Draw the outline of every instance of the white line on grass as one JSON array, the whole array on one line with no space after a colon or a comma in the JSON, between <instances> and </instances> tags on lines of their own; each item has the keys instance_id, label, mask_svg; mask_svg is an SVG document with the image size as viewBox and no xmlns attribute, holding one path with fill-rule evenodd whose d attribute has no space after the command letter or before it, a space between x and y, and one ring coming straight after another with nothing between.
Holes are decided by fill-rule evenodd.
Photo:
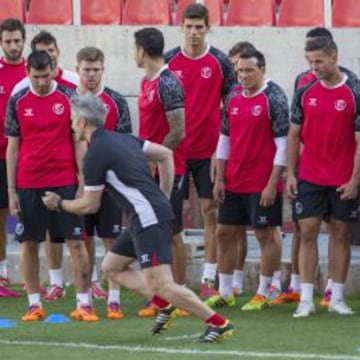
<instances>
[{"instance_id":1,"label":"white line on grass","mask_svg":"<svg viewBox=\"0 0 360 360\"><path fill-rule=\"evenodd\" d=\"M111 345L100 345L84 343L71 343L51 342L29 341L0 340L0 344L6 345L35 346L51 347L56 346L60 347L92 349L97 350L116 350L132 352L150 352L157 353L180 354L215 356L244 356L257 358L261 358L265 357L270 358L305 359L328 360L360 360L360 356L342 355L319 354L303 353L280 353L247 351L223 350L207 350L185 349L174 348L154 347L131 346Z\"/></svg>"}]
</instances>

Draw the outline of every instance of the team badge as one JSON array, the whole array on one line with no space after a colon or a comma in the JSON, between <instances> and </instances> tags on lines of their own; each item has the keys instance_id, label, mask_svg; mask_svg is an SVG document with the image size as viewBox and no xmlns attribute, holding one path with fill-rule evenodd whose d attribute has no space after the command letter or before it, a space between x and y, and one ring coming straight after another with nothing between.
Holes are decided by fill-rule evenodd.
<instances>
[{"instance_id":1,"label":"team badge","mask_svg":"<svg viewBox=\"0 0 360 360\"><path fill-rule=\"evenodd\" d=\"M152 102L154 99L154 95L155 91L153 90L151 90L147 96L149 102Z\"/></svg>"},{"instance_id":2,"label":"team badge","mask_svg":"<svg viewBox=\"0 0 360 360\"><path fill-rule=\"evenodd\" d=\"M209 79L212 75L212 71L210 67L203 67L201 70L201 76L205 79Z\"/></svg>"},{"instance_id":3,"label":"team badge","mask_svg":"<svg viewBox=\"0 0 360 360\"><path fill-rule=\"evenodd\" d=\"M16 225L15 230L15 234L19 236L23 234L24 232L24 225L20 222L19 221Z\"/></svg>"},{"instance_id":4,"label":"team badge","mask_svg":"<svg viewBox=\"0 0 360 360\"><path fill-rule=\"evenodd\" d=\"M261 105L257 105L253 107L251 111L252 115L255 116L259 116L262 112L262 107Z\"/></svg>"},{"instance_id":5,"label":"team badge","mask_svg":"<svg viewBox=\"0 0 360 360\"><path fill-rule=\"evenodd\" d=\"M346 103L345 100L341 99L339 99L335 101L335 109L338 111L344 111L346 107Z\"/></svg>"},{"instance_id":6,"label":"team badge","mask_svg":"<svg viewBox=\"0 0 360 360\"><path fill-rule=\"evenodd\" d=\"M55 104L54 104L52 109L53 109L54 114L58 115L62 115L64 113L65 109L64 105L61 103L57 103Z\"/></svg>"}]
</instances>

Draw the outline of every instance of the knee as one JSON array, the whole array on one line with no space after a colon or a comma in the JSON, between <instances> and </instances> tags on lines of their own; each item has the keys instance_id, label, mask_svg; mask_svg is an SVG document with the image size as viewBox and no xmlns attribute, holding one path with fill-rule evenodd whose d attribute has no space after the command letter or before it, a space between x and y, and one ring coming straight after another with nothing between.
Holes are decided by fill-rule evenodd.
<instances>
[{"instance_id":1,"label":"knee","mask_svg":"<svg viewBox=\"0 0 360 360\"><path fill-rule=\"evenodd\" d=\"M217 211L216 203L212 200L208 199L204 200L203 200L201 204L201 208L202 214L204 218L204 221L216 223L216 219Z\"/></svg>"},{"instance_id":2,"label":"knee","mask_svg":"<svg viewBox=\"0 0 360 360\"><path fill-rule=\"evenodd\" d=\"M231 231L220 225L218 225L216 229L215 234L216 241L220 249L226 249L229 247L234 247L237 240L236 235Z\"/></svg>"}]
</instances>

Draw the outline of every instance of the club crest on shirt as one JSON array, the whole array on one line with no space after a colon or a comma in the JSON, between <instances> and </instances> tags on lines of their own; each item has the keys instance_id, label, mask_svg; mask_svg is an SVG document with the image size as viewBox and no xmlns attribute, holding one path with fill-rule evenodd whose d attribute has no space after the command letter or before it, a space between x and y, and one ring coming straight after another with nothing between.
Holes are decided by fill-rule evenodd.
<instances>
[{"instance_id":1,"label":"club crest on shirt","mask_svg":"<svg viewBox=\"0 0 360 360\"><path fill-rule=\"evenodd\" d=\"M201 69L201 75L204 79L208 79L212 76L212 72L211 68L206 66Z\"/></svg>"},{"instance_id":2,"label":"club crest on shirt","mask_svg":"<svg viewBox=\"0 0 360 360\"><path fill-rule=\"evenodd\" d=\"M60 103L55 103L53 106L52 111L53 109L54 114L58 115L62 115L64 113L65 109L64 105Z\"/></svg>"},{"instance_id":3,"label":"club crest on shirt","mask_svg":"<svg viewBox=\"0 0 360 360\"><path fill-rule=\"evenodd\" d=\"M152 102L154 99L154 95L155 91L153 90L152 90L148 93L147 97L149 102Z\"/></svg>"},{"instance_id":4,"label":"club crest on shirt","mask_svg":"<svg viewBox=\"0 0 360 360\"><path fill-rule=\"evenodd\" d=\"M338 111L344 111L346 108L346 101L342 99L339 99L335 101L335 109Z\"/></svg>"},{"instance_id":5,"label":"club crest on shirt","mask_svg":"<svg viewBox=\"0 0 360 360\"><path fill-rule=\"evenodd\" d=\"M251 112L253 116L259 116L262 112L262 106L260 105L256 105L252 108Z\"/></svg>"}]
</instances>

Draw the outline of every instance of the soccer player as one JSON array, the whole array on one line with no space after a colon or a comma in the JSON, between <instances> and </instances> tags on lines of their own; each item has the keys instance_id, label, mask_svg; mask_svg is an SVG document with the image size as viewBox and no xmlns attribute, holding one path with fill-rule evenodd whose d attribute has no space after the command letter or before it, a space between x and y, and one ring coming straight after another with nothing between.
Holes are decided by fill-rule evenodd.
<instances>
[{"instance_id":1,"label":"soccer player","mask_svg":"<svg viewBox=\"0 0 360 360\"><path fill-rule=\"evenodd\" d=\"M185 136L185 118L183 89L177 78L169 70L163 56L164 42L163 34L156 28L145 28L135 32L135 59L137 66L144 69L146 75L142 81L138 102L139 114L139 137L166 146L174 151L175 175L174 183L170 200L175 216L172 231L172 251L173 261L172 268L175 282L182 285L186 283L186 251L182 234L183 227L182 216L182 210L183 198L181 188L181 183L186 170L184 147L182 141ZM152 303L148 307L139 311L139 316L157 315Z\"/></svg>"},{"instance_id":2,"label":"soccer player","mask_svg":"<svg viewBox=\"0 0 360 360\"><path fill-rule=\"evenodd\" d=\"M26 76L25 60L22 56L25 42L25 26L17 19L10 18L3 21L0 26L0 43L4 56L0 58L0 297L18 297L22 295L8 288L9 282L6 257L6 241L7 237L6 226L6 221L8 214L8 197L6 171L6 154L7 140L4 135L4 130L6 107L13 88L17 82Z\"/></svg>"},{"instance_id":3,"label":"soccer player","mask_svg":"<svg viewBox=\"0 0 360 360\"><path fill-rule=\"evenodd\" d=\"M287 193L293 200L294 217L299 223L301 240L299 256L299 267L301 279L301 295L299 305L293 317L307 317L316 310L313 301L314 280L317 264L317 239L322 219L326 216L329 220L332 263L331 274L333 279L331 300L328 306L328 311L346 315L354 314L352 310L344 301L343 292L350 259L349 223L357 220L357 194L360 172L360 122L359 109L360 103L359 80L344 73L338 66L338 53L336 43L326 36L313 38L306 43L305 54L312 70L316 75L316 79L300 89L295 95L292 106L291 124L288 136L288 145L287 149L288 165ZM298 180L295 172L298 163Z\"/></svg>"},{"instance_id":4,"label":"soccer player","mask_svg":"<svg viewBox=\"0 0 360 360\"><path fill-rule=\"evenodd\" d=\"M212 342L224 340L233 333L233 324L207 307L192 291L174 282L171 269L171 241L173 213L169 199L173 185L174 172L173 168L172 151L160 145L146 141L141 141L131 135L112 132L103 129L106 112L104 104L92 94L72 98L72 114L73 128L78 140L86 140L89 145L84 161L84 171L85 185L82 197L74 200L66 200L54 192L46 192L43 201L49 209L72 213L95 213L99 209L105 186L109 189L117 203L122 207L129 217L130 223L126 233L119 238L115 246L118 255L116 267L112 269L104 269L106 274L114 277L120 285L136 291L142 294L150 292L155 295L153 300L160 309L152 334L158 334L167 329L175 318L178 312L169 302L194 314L209 326L199 340L203 342ZM158 165L160 182L158 187L153 179L146 160L156 161ZM128 266L138 258L143 276L136 270Z\"/></svg>"},{"instance_id":5,"label":"soccer player","mask_svg":"<svg viewBox=\"0 0 360 360\"><path fill-rule=\"evenodd\" d=\"M98 213L85 216L86 245L89 256L92 269L91 289L92 295L96 298L107 298L107 317L111 319L120 319L124 317L123 313L120 306L120 290L118 286L109 282L109 293L105 292L101 287L98 277L95 259L94 232L103 239L106 254L113 247L116 237L121 233L122 223L122 212L115 204L108 191L105 188L100 209ZM128 105L126 99L119 93L103 85L102 80L104 72L104 55L102 51L95 47L85 47L78 51L76 69L80 79L80 83L77 90L79 94L93 93L101 99L107 108L107 113L104 127L108 130L125 133L131 133L132 129L130 115Z\"/></svg>"},{"instance_id":6,"label":"soccer player","mask_svg":"<svg viewBox=\"0 0 360 360\"><path fill-rule=\"evenodd\" d=\"M216 237L218 242L219 294L207 299L207 304L212 307L235 306L235 299L232 293L232 274L236 258L235 249L238 241L238 233L243 234L247 225L252 226L261 248L260 273L260 281L256 295L247 303L243 305L242 310L261 310L269 307L268 296L273 274L278 262L278 252L274 234L277 226L282 226L282 186L281 177L286 161L285 155L286 139L289 123L289 110L286 96L283 90L275 83L265 79L265 56L257 50L251 49L240 54L238 65L238 74L242 89L232 92L226 102L222 129L217 149L217 167L214 189L214 198L220 202L219 215Z\"/></svg>"},{"instance_id":7,"label":"soccer player","mask_svg":"<svg viewBox=\"0 0 360 360\"><path fill-rule=\"evenodd\" d=\"M8 104L5 128L5 133L8 138L8 145L6 154L9 204L10 214L18 216L19 221L16 228L16 234L21 244L21 268L28 295L29 305L27 313L22 317L22 321L36 321L44 319L45 315L39 292L39 243L45 240L45 235L48 230L51 239L65 238L70 252L76 293L77 307L71 314L71 318L87 321L94 321L98 319L89 303L88 291L90 278L88 257L82 237L83 229L81 216L50 213L42 203L41 198L45 191L52 189L60 193L66 198L73 198L78 190L78 172L85 150L74 138L71 131L70 106L70 96L74 94L73 90L57 84L52 78L53 62L46 51L33 51L27 59L27 72L32 85L11 96Z\"/></svg>"},{"instance_id":8,"label":"soccer player","mask_svg":"<svg viewBox=\"0 0 360 360\"><path fill-rule=\"evenodd\" d=\"M236 76L229 60L224 53L206 43L206 35L209 30L209 11L204 5L197 3L188 6L182 15L182 28L184 35L184 45L168 52L165 57L170 69L180 80L184 86L186 134L185 142L187 171L184 180L184 189L186 194L190 175L194 180L201 206L201 211L204 222L205 264L201 280L201 296L212 296L216 291L215 287L216 267L216 247L215 234L217 210L212 193L213 186L212 182L214 166L211 166L219 135L221 120L221 105L223 98L229 94L232 88L236 83Z\"/></svg>"}]
</instances>

